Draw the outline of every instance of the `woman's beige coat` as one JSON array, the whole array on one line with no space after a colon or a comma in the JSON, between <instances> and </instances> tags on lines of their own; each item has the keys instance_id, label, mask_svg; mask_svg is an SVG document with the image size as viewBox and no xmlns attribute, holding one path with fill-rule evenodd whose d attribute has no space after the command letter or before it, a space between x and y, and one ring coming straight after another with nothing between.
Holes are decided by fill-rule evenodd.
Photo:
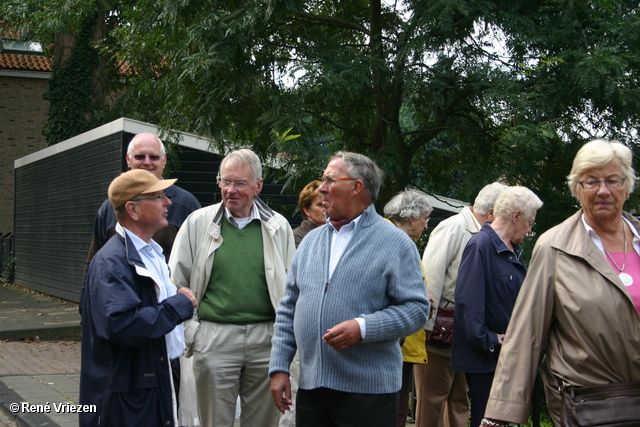
<instances>
[{"instance_id":1,"label":"woman's beige coat","mask_svg":"<svg viewBox=\"0 0 640 427\"><path fill-rule=\"evenodd\" d=\"M629 294L615 272L587 233L581 219L581 210L561 224L544 233L537 242L526 278L519 294L500 357L485 415L488 418L518 423L527 423L536 370L542 354L547 344L546 356L542 363L541 370L550 414L555 425L559 425L560 399L558 388L562 382L580 386L621 382L640 381L640 317ZM640 223L630 215L624 214L639 231Z\"/></svg>"}]
</instances>

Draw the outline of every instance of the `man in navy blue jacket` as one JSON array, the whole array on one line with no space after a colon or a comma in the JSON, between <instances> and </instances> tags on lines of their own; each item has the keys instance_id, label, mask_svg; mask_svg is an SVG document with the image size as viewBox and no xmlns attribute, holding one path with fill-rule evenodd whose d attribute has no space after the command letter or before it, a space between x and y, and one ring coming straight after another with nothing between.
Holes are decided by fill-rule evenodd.
<instances>
[{"instance_id":1,"label":"man in navy blue jacket","mask_svg":"<svg viewBox=\"0 0 640 427\"><path fill-rule=\"evenodd\" d=\"M163 192L177 180L161 180L146 170L138 169L123 173L110 184L109 199L117 217L116 235L106 243L93 259L89 267L83 300L82 321L82 351L80 389L80 404L94 405L95 411L80 414L80 426L175 426L178 421L169 361L179 357L185 349L182 321L191 318L197 303L191 291L185 288L178 290L171 281L169 271L160 246L152 240L153 233L167 225L167 209L171 202Z\"/></svg>"}]
</instances>

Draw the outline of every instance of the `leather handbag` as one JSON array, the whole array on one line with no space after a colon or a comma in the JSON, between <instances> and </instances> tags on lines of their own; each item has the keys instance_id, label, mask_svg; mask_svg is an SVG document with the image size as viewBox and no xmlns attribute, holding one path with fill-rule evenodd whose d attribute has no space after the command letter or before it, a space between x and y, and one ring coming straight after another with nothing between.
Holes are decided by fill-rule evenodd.
<instances>
[{"instance_id":1,"label":"leather handbag","mask_svg":"<svg viewBox=\"0 0 640 427\"><path fill-rule=\"evenodd\" d=\"M596 426L600 427L619 426L640 426L640 381L632 383L621 383L581 387L561 387L562 395L562 427L583 427Z\"/></svg>"},{"instance_id":2,"label":"leather handbag","mask_svg":"<svg viewBox=\"0 0 640 427\"><path fill-rule=\"evenodd\" d=\"M437 348L451 348L453 329L453 323L454 309L439 307L437 313L433 331L430 337L427 341L427 345Z\"/></svg>"}]
</instances>

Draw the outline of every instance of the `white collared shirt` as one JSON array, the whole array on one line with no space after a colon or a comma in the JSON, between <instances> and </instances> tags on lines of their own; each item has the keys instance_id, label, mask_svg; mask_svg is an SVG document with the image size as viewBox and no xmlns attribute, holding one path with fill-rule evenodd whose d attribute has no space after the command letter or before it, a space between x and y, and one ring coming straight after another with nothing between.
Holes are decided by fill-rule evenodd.
<instances>
[{"instance_id":1,"label":"white collared shirt","mask_svg":"<svg viewBox=\"0 0 640 427\"><path fill-rule=\"evenodd\" d=\"M254 200L252 203L252 208L249 216L245 218L238 218L234 217L228 208L224 205L224 211L226 216L232 225L239 229L242 229L252 221L255 219L259 220L261 219L256 205Z\"/></svg>"},{"instance_id":2,"label":"white collared shirt","mask_svg":"<svg viewBox=\"0 0 640 427\"><path fill-rule=\"evenodd\" d=\"M158 303L178 293L176 287L170 278L169 270L161 247L152 239L149 244L145 242L136 235L124 227L124 231L131 239L142 260L142 261L150 276L158 286L159 291L158 298ZM184 331L183 323L181 323L165 336L167 347L168 355L171 360L175 359L181 356L185 350Z\"/></svg>"},{"instance_id":3,"label":"white collared shirt","mask_svg":"<svg viewBox=\"0 0 640 427\"><path fill-rule=\"evenodd\" d=\"M586 221L584 213L583 212L582 217L582 222L589 236L594 243L606 258L604 247L600 238L595 231ZM632 242L632 246L635 252L640 256L640 237L637 231L633 226L626 218L622 217L629 227L632 232L634 236Z\"/></svg>"},{"instance_id":4,"label":"white collared shirt","mask_svg":"<svg viewBox=\"0 0 640 427\"><path fill-rule=\"evenodd\" d=\"M327 223L332 231L332 238L330 251L329 270L329 281L331 278L336 266L340 260L346 248L350 242L362 216L360 215L349 223L341 227L339 231L334 228L333 224L328 219ZM365 338L366 330L366 323L364 318L355 318L360 327L362 340Z\"/></svg>"}]
</instances>

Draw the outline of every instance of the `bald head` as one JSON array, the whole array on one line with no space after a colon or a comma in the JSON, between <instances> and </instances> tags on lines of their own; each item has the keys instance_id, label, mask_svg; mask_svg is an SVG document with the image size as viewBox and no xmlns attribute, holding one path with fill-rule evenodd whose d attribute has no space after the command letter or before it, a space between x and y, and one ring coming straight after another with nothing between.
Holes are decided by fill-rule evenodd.
<instances>
[{"instance_id":1,"label":"bald head","mask_svg":"<svg viewBox=\"0 0 640 427\"><path fill-rule=\"evenodd\" d=\"M144 169L154 174L158 179L162 179L163 171L167 161L165 148L161 140L156 136L150 133L142 133L135 136L131 141L128 147L126 158L127 164L130 169Z\"/></svg>"}]
</instances>

